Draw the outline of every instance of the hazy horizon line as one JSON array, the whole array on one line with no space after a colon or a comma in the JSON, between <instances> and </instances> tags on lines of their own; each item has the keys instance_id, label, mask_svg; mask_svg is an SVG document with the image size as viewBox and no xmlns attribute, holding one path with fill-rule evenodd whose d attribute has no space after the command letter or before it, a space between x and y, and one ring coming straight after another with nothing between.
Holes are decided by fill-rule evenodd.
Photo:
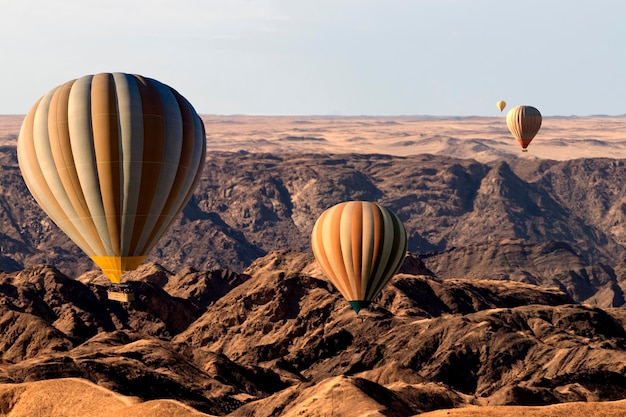
<instances>
[{"instance_id":1,"label":"hazy horizon line","mask_svg":"<svg viewBox=\"0 0 626 417\"><path fill-rule=\"evenodd\" d=\"M451 118L483 118L506 117L506 111L501 114L491 115L460 115L412 114L334 114L330 113L326 114L322 113L304 114L278 114L244 113L236 113L226 114L197 112L201 116L226 117L265 117L269 118L276 117L304 117L343 118L409 118L413 117L432 118L438 118L442 119ZM599 114L579 115L575 114L567 115L549 115L541 114L545 118L574 118L597 117L626 117L626 113L620 114ZM0 117L25 117L27 113L2 113Z\"/></svg>"}]
</instances>

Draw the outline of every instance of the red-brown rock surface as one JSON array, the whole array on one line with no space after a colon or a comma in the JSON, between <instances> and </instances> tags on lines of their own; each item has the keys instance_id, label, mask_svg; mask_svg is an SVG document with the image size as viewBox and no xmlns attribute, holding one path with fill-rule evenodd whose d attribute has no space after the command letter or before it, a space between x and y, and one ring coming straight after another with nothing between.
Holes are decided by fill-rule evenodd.
<instances>
[{"instance_id":1,"label":"red-brown rock surface","mask_svg":"<svg viewBox=\"0 0 626 417\"><path fill-rule=\"evenodd\" d=\"M238 416L348 415L352 412L408 417L429 410L477 405L537 405L581 401L608 401L626 398L626 314L616 309L604 309L575 303L569 295L555 287L544 287L512 281L461 278L437 279L417 258L408 258L405 267L421 274L398 274L359 323L345 301L322 276L311 255L288 251L271 253L253 263L242 275L220 270L202 272L189 269L173 274L152 263L135 272L130 283L137 297L131 304L107 301L104 287L93 277L86 283L68 278L50 266L40 266L0 276L2 360L0 364L0 379L5 385L73 378L88 380L108 390L143 401L173 399L206 414ZM4 411L22 407L18 399L11 395L3 400Z\"/></svg>"},{"instance_id":2,"label":"red-brown rock surface","mask_svg":"<svg viewBox=\"0 0 626 417\"><path fill-rule=\"evenodd\" d=\"M334 137L317 131L320 120L298 121L298 131L263 140L254 136L227 147L214 141L200 185L189 204L140 269L125 276L137 298L130 304L106 300L106 280L35 204L22 181L15 156L15 132L0 138L9 144L0 150L0 272L0 413L18 417L39 413L58 416L228 415L234 417L358 415L412 416L424 412L463 407L467 415L502 416L522 413L573 417L594 415L579 402L595 402L596 412L616 416L626 397L626 303L626 209L626 165L617 156L597 153L615 138L584 139L584 119L568 134L588 145L586 154L573 158L562 130L552 129L532 150L560 150L552 159L521 158L504 143L494 119L480 129L490 137L453 137L437 119L429 132L410 132L429 118L394 120L357 120L371 136ZM411 255L359 324L346 302L324 278L309 252L309 236L316 217L329 206L350 199L374 200L396 211L406 225ZM601 123L618 133L622 118L600 119ZM206 119L225 127L229 121ZM559 404L537 412L536 406ZM274 153L253 153L245 150L268 150ZM528 408L496 408L519 404ZM253 133L273 135L275 129Z\"/></svg>"}]
</instances>

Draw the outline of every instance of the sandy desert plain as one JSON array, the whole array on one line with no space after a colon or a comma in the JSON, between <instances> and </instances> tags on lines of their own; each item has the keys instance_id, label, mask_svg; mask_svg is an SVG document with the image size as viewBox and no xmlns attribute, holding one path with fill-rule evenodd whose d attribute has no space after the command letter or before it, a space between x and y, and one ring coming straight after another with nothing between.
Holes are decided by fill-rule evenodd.
<instances>
[{"instance_id":1,"label":"sandy desert plain","mask_svg":"<svg viewBox=\"0 0 626 417\"><path fill-rule=\"evenodd\" d=\"M499 158L520 157L565 160L586 157L626 158L626 116L544 117L541 128L525 154L507 130L504 111L501 115L490 117L372 116L279 116L201 115L206 127L208 151L240 151L276 153L304 152L319 153L379 153L400 156L428 153L475 159L481 162L488 162ZM0 145L14 145L24 115L0 115Z\"/></svg>"},{"instance_id":2,"label":"sandy desert plain","mask_svg":"<svg viewBox=\"0 0 626 417\"><path fill-rule=\"evenodd\" d=\"M279 153L301 152L320 153L380 153L400 156L427 153L475 159L481 162L487 162L502 158L534 158L564 160L586 157L626 158L626 116L544 117L542 127L527 152L523 153L507 129L504 112L493 117L365 116L233 116L203 115L207 136L207 151L237 151ZM72 379L61 381L43 381L18 384L0 384L0 397L20 397L20 407L15 407L7 414L0 408L0 415L17 416L49 415L52 409L64 416L90 417L103 416L201 416L206 415L182 404L167 400L141 402L137 398L126 397L85 381ZM595 403L574 403L537 407L486 407L442 410L421 414L425 417L463 416L500 417L506 416L595 417L626 416L626 400L613 402ZM0 115L0 146L15 146L23 115ZM109 408L102 412L97 405L104 401L108 402ZM335 415L331 409L326 410L318 409L319 415ZM35 407L42 409L33 415ZM73 391L73 396L64 395Z\"/></svg>"},{"instance_id":3,"label":"sandy desert plain","mask_svg":"<svg viewBox=\"0 0 626 417\"><path fill-rule=\"evenodd\" d=\"M364 153L380 153L401 156L424 153L441 154L486 162L508 156L535 157L547 159L564 160L582 157L603 157L626 158L626 117L544 117L541 129L526 153L520 152L520 148L507 130L504 114L497 117L438 117L416 116L381 117L269 117L235 116L203 116L207 132L208 150L263 152L275 153L294 152Z\"/></svg>"}]
</instances>

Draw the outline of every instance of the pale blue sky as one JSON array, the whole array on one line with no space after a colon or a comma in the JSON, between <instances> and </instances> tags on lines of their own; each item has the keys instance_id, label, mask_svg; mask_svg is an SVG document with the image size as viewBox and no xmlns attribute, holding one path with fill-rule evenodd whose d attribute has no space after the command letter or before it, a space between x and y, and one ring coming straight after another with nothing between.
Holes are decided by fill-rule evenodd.
<instances>
[{"instance_id":1,"label":"pale blue sky","mask_svg":"<svg viewBox=\"0 0 626 417\"><path fill-rule=\"evenodd\" d=\"M323 115L498 115L494 102L503 98L511 106L519 104L535 105L545 115L626 114L626 3L622 0L237 0L111 0L102 3L85 0L0 0L0 114L23 114L46 92L63 82L88 74L117 71L135 73L157 79L181 92L201 114Z\"/></svg>"}]
</instances>

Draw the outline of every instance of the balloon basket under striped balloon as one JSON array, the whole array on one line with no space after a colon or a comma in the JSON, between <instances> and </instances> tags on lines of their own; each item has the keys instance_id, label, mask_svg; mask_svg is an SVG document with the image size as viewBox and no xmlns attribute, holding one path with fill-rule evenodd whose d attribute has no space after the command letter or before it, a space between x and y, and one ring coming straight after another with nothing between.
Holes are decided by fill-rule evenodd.
<instances>
[{"instance_id":1,"label":"balloon basket under striped balloon","mask_svg":"<svg viewBox=\"0 0 626 417\"><path fill-rule=\"evenodd\" d=\"M107 289L107 295L109 300L121 302L129 302L134 301L135 298L131 288L126 285L119 285L115 284Z\"/></svg>"}]
</instances>

